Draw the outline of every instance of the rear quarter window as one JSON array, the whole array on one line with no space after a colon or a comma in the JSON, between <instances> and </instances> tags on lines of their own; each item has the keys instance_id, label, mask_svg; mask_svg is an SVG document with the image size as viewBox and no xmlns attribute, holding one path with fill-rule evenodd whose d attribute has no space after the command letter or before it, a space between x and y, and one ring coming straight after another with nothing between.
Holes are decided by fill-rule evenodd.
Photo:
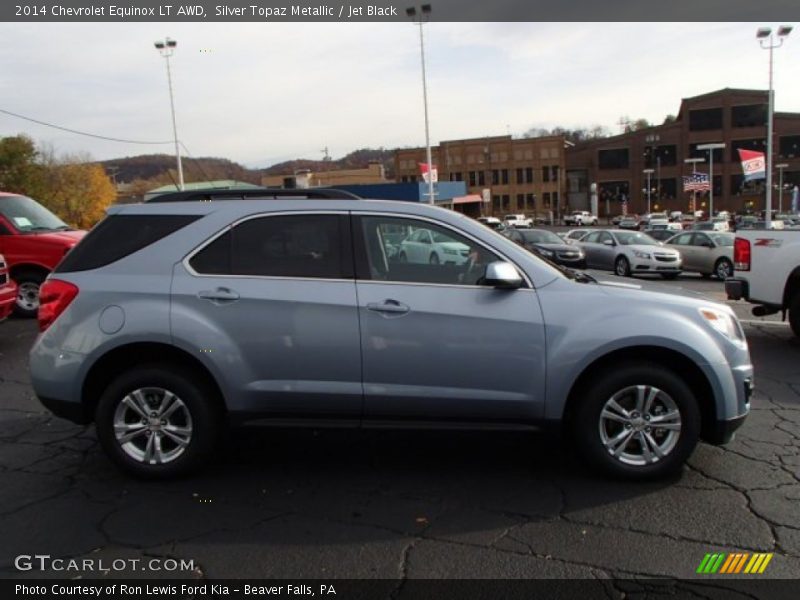
<instances>
[{"instance_id":1,"label":"rear quarter window","mask_svg":"<svg viewBox=\"0 0 800 600\"><path fill-rule=\"evenodd\" d=\"M54 270L58 273L84 271L108 265L134 253L164 238L200 218L200 215L112 215L107 217L92 229L65 257Z\"/></svg>"}]
</instances>

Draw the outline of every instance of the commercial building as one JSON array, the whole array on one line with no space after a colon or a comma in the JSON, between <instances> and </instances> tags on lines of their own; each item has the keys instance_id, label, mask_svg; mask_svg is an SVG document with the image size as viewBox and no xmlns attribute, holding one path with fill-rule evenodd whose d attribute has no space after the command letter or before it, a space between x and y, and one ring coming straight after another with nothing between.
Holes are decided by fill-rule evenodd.
<instances>
[{"instance_id":1,"label":"commercial building","mask_svg":"<svg viewBox=\"0 0 800 600\"><path fill-rule=\"evenodd\" d=\"M766 152L768 91L727 89L683 99L676 118L665 124L615 136L582 143L568 149L566 153L566 190L568 203L572 209L590 209L591 183L597 184L599 214L603 216L621 214L625 202L629 213L646 213L648 196L646 170L652 169L650 176L650 203L652 211L669 210L689 211L693 194L683 191L682 177L693 172L709 173L709 151L696 148L707 143L723 143L726 147L713 150L713 194L714 210L757 211L764 208L764 180L744 183L738 148ZM782 199L777 189L773 193L773 207L788 209L791 187L800 184L800 113L777 112L774 116L774 165L782 165L784 189ZM709 211L708 192L697 193L695 210ZM688 158L703 158L704 162L694 164L684 162ZM778 169L774 169L774 185L780 183Z\"/></svg>"},{"instance_id":2,"label":"commercial building","mask_svg":"<svg viewBox=\"0 0 800 600\"><path fill-rule=\"evenodd\" d=\"M383 165L378 162L371 162L367 167L351 169L335 169L314 171L306 169L298 171L292 174L262 176L262 185L266 187L304 188L311 187L333 187L342 185L363 184L377 184L390 182L386 177Z\"/></svg>"},{"instance_id":3,"label":"commercial building","mask_svg":"<svg viewBox=\"0 0 800 600\"><path fill-rule=\"evenodd\" d=\"M558 213L564 209L564 138L560 136L515 139L508 135L441 142L432 149L432 161L437 168L439 181L462 182L466 184L468 196L453 204L455 209L473 216L500 216L510 213L523 212L528 214L553 212ZM397 149L395 155L395 171L399 183L413 183L422 180L420 165L427 162L425 148Z\"/></svg>"}]
</instances>

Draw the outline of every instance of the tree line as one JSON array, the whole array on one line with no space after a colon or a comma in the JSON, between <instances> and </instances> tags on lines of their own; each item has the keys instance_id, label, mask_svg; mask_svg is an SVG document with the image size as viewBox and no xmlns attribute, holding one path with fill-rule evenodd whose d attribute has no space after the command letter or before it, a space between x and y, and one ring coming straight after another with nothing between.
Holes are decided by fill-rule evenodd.
<instances>
[{"instance_id":1,"label":"tree line","mask_svg":"<svg viewBox=\"0 0 800 600\"><path fill-rule=\"evenodd\" d=\"M90 228L103 217L106 209L116 199L116 190L102 166L94 161L86 154L57 154L53 147L47 146L38 147L31 138L23 135L0 138L0 191L15 193L32 197L57 215L68 224L81 229Z\"/></svg>"}]
</instances>

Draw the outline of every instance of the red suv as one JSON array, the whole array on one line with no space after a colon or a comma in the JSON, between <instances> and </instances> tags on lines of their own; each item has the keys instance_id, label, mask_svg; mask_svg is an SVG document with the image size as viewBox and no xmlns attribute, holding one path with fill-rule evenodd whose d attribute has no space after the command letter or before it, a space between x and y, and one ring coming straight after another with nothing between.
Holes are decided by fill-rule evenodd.
<instances>
[{"instance_id":1,"label":"red suv","mask_svg":"<svg viewBox=\"0 0 800 600\"><path fill-rule=\"evenodd\" d=\"M7 265L3 256L0 254L0 322L4 321L10 314L14 308L17 291L17 286L9 277Z\"/></svg>"},{"instance_id":2,"label":"red suv","mask_svg":"<svg viewBox=\"0 0 800 600\"><path fill-rule=\"evenodd\" d=\"M86 232L74 230L47 209L32 199L22 195L0 192L0 254L5 256L10 275L17 285L17 295L14 310L17 315L28 317L36 317L39 305L39 286L67 252L84 236Z\"/></svg>"}]
</instances>

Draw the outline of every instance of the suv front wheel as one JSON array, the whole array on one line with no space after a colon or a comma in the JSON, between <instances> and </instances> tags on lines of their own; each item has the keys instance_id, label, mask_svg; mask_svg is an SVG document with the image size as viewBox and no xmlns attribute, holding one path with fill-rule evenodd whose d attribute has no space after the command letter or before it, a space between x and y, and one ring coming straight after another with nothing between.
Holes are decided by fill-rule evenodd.
<instances>
[{"instance_id":1,"label":"suv front wheel","mask_svg":"<svg viewBox=\"0 0 800 600\"><path fill-rule=\"evenodd\" d=\"M212 395L197 384L198 378L185 369L174 367L167 369L160 366L150 365L137 367L121 375L106 388L98 403L95 416L98 437L104 449L116 464L133 475L150 478L167 478L188 473L201 467L214 448L218 432L218 421Z\"/></svg>"},{"instance_id":2,"label":"suv front wheel","mask_svg":"<svg viewBox=\"0 0 800 600\"><path fill-rule=\"evenodd\" d=\"M584 389L574 416L573 433L580 449L587 460L610 474L630 479L645 479L661 477L679 470L696 446L699 436L701 418L696 398L686 383L671 371L650 363L635 363L604 374Z\"/></svg>"}]
</instances>

